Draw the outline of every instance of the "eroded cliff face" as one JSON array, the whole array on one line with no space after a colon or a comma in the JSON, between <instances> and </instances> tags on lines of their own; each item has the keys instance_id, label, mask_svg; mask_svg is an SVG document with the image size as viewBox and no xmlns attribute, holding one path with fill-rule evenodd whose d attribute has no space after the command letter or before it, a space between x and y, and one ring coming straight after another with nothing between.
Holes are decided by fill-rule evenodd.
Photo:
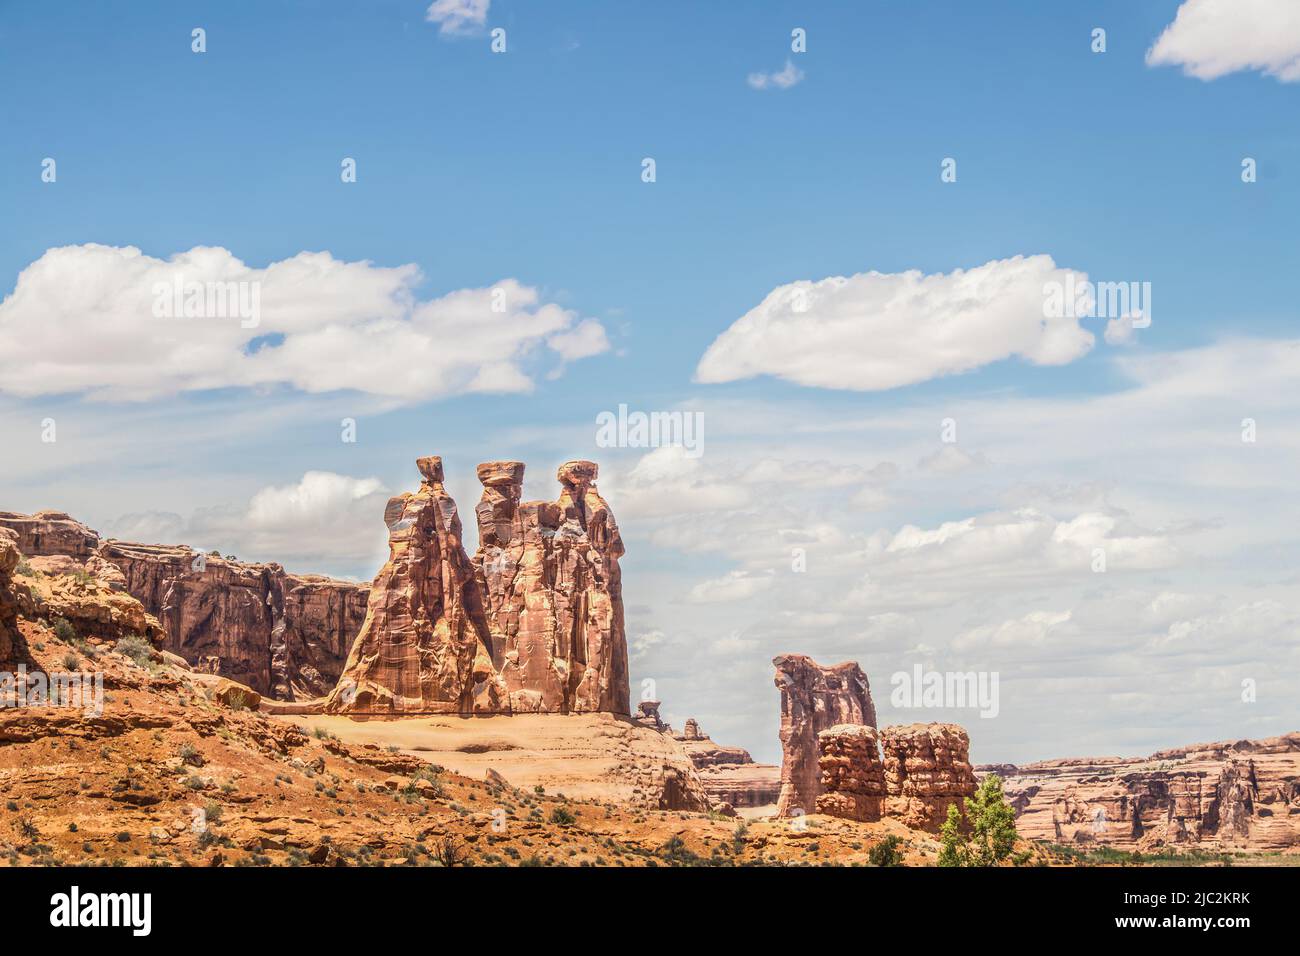
<instances>
[{"instance_id":1,"label":"eroded cliff face","mask_svg":"<svg viewBox=\"0 0 1300 956\"><path fill-rule=\"evenodd\" d=\"M974 794L977 782L968 758L969 737L957 724L920 723L880 729L857 725L835 726L818 734L823 793L816 799L817 812L860 821L876 821L887 817L897 819L909 828L937 832L945 819L950 806L955 805L964 812L964 799Z\"/></svg>"},{"instance_id":2,"label":"eroded cliff face","mask_svg":"<svg viewBox=\"0 0 1300 956\"><path fill-rule=\"evenodd\" d=\"M781 692L781 714L780 737L783 749L778 815L784 817L814 812L822 788L819 761L818 733L839 724L875 726L876 716L867 677L856 662L847 662L828 667L821 666L806 655L777 656L773 662L776 669L775 684Z\"/></svg>"},{"instance_id":3,"label":"eroded cliff face","mask_svg":"<svg viewBox=\"0 0 1300 956\"><path fill-rule=\"evenodd\" d=\"M557 472L562 489L558 502L521 501L524 465L513 461L487 462L477 468L485 492L476 508L480 545L472 560L465 553L456 505L443 488L441 458L431 457L417 461L424 480L419 491L391 499L385 517L390 533L390 558L373 582L368 613L339 684L327 701L326 710L348 713L629 713L628 678L619 557L625 552L612 513L595 488L596 464L583 461L567 462Z\"/></svg>"},{"instance_id":4,"label":"eroded cliff face","mask_svg":"<svg viewBox=\"0 0 1300 956\"><path fill-rule=\"evenodd\" d=\"M836 725L818 734L820 772L823 792L816 798L816 809L818 813L866 822L879 821L883 814L886 790L883 764L880 759L877 729L863 725Z\"/></svg>"},{"instance_id":5,"label":"eroded cliff face","mask_svg":"<svg viewBox=\"0 0 1300 956\"><path fill-rule=\"evenodd\" d=\"M27 652L17 628L17 619L20 606L20 595L14 586L13 574L22 557L18 544L18 535L6 528L0 528L0 664L8 666L27 661Z\"/></svg>"},{"instance_id":6,"label":"eroded cliff face","mask_svg":"<svg viewBox=\"0 0 1300 956\"><path fill-rule=\"evenodd\" d=\"M35 567L57 577L82 570L111 589L129 594L161 623L164 634L156 641L160 647L184 658L196 668L229 677L274 700L298 700L322 696L334 687L366 611L367 586L320 576L290 574L277 564L249 563L196 552L186 547L102 541L97 533L62 512L43 511L31 516L0 512L0 528L10 529L19 547ZM75 621L81 611L75 601L75 589L63 588L68 602L55 612ZM155 640L143 621L135 632ZM130 629L133 618L123 613L120 627Z\"/></svg>"},{"instance_id":7,"label":"eroded cliff face","mask_svg":"<svg viewBox=\"0 0 1300 956\"><path fill-rule=\"evenodd\" d=\"M1162 751L1145 758L1082 758L1042 761L1021 766L995 765L977 768L981 772L1002 775L1008 800L1017 812L1017 829L1023 837L1084 846L1104 845L1127 851L1198 847L1216 849L1283 850L1300 846L1300 732L1272 738L1221 742Z\"/></svg>"},{"instance_id":8,"label":"eroded cliff face","mask_svg":"<svg viewBox=\"0 0 1300 956\"><path fill-rule=\"evenodd\" d=\"M461 543L462 528L455 503L443 486L442 459L432 456L416 460L423 481L416 492L402 494L389 500L383 517L389 530L390 558L372 583L367 614L337 686L325 704L327 711L357 713L466 713L503 706L499 686L494 686L486 629L472 567Z\"/></svg>"},{"instance_id":9,"label":"eroded cliff face","mask_svg":"<svg viewBox=\"0 0 1300 956\"><path fill-rule=\"evenodd\" d=\"M89 558L100 544L99 535L65 513L51 510L43 510L31 515L9 512L0 512L0 526L10 529L14 534L13 540L19 551L27 557L56 556L65 556L81 560Z\"/></svg>"},{"instance_id":10,"label":"eroded cliff face","mask_svg":"<svg viewBox=\"0 0 1300 956\"><path fill-rule=\"evenodd\" d=\"M969 757L969 736L961 726L945 723L916 723L907 725L885 727L880 733L883 768L886 788L885 813L911 828L937 832L945 820L949 807L955 805L964 812L964 798L973 796L977 788L977 781Z\"/></svg>"}]
</instances>

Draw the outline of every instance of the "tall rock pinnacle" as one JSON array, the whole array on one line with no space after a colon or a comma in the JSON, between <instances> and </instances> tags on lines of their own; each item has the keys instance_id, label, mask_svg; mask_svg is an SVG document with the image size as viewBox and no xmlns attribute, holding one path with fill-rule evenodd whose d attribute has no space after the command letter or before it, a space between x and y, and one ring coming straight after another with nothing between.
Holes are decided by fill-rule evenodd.
<instances>
[{"instance_id":1,"label":"tall rock pinnacle","mask_svg":"<svg viewBox=\"0 0 1300 956\"><path fill-rule=\"evenodd\" d=\"M577 460L560 466L561 495L557 502L521 501L524 464L516 461L490 461L477 466L484 493L475 509L480 545L472 561L463 549L457 507L443 487L441 459L424 457L417 462L424 479L418 492L392 498L384 516L390 532L390 558L372 584L368 613L338 686L326 702L327 710L360 713L512 713L629 712L628 666L618 558L625 552L613 516L595 488L596 464Z\"/></svg>"}]
</instances>

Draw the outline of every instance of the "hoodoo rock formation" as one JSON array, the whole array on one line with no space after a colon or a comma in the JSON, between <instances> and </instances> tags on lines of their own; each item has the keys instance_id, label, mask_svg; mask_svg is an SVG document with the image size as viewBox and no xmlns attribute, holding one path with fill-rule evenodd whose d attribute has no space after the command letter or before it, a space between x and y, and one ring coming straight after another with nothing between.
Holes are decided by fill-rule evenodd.
<instances>
[{"instance_id":1,"label":"hoodoo rock formation","mask_svg":"<svg viewBox=\"0 0 1300 956\"><path fill-rule=\"evenodd\" d=\"M335 685L350 647L365 617L367 586L321 576L289 574L278 564L249 563L179 547L100 540L99 534L61 512L41 511L32 516L0 511L0 527L9 529L34 568L56 576L83 570L109 588L131 595L161 624L165 635L158 643L162 649L179 655L196 668L229 677L273 699L290 700L323 696ZM56 612L72 619L78 613L75 604ZM123 615L122 627L132 627L132 615Z\"/></svg>"},{"instance_id":2,"label":"hoodoo rock formation","mask_svg":"<svg viewBox=\"0 0 1300 956\"><path fill-rule=\"evenodd\" d=\"M806 656L793 654L776 657L773 662L776 668L775 684L781 692L781 713L780 736L783 748L778 816L790 816L814 812L817 798L822 791L818 743L818 733L839 724L875 726L876 716L867 677L856 662L847 662L825 668Z\"/></svg>"},{"instance_id":3,"label":"hoodoo rock formation","mask_svg":"<svg viewBox=\"0 0 1300 956\"><path fill-rule=\"evenodd\" d=\"M390 558L373 581L365 620L350 652L342 676L325 703L327 711L373 713L473 713L477 708L491 713L505 709L503 689L493 670L481 603L472 567L461 543L462 528L456 506L444 487L441 457L420 457L416 463L423 479L419 490L389 499L383 518L389 530Z\"/></svg>"},{"instance_id":4,"label":"hoodoo rock formation","mask_svg":"<svg viewBox=\"0 0 1300 956\"><path fill-rule=\"evenodd\" d=\"M958 725L941 723L915 724L885 727L880 734L886 791L885 814L898 819L910 828L937 831L946 818L949 806L955 805L964 810L964 798L974 795L978 785L969 758L969 735Z\"/></svg>"},{"instance_id":5,"label":"hoodoo rock formation","mask_svg":"<svg viewBox=\"0 0 1300 956\"><path fill-rule=\"evenodd\" d=\"M557 502L521 501L524 464L512 461L486 462L477 469L485 491L476 509L481 543L472 561L464 550L457 507L443 486L442 459L430 456L416 462L424 478L420 490L391 499L384 515L390 534L390 557L372 585L368 612L339 683L326 702L326 710L345 713L629 713L628 671L618 558L625 552L613 516L596 489L597 465L582 460L560 466L561 496Z\"/></svg>"},{"instance_id":6,"label":"hoodoo rock formation","mask_svg":"<svg viewBox=\"0 0 1300 956\"><path fill-rule=\"evenodd\" d=\"M485 489L476 510L480 545L473 562L489 632L492 662L504 685L510 712L629 712L628 671L619 563L625 549L612 514L595 487L597 465L587 461L570 461L560 466L557 477L563 488L558 502L521 501L524 463L504 461L480 464L477 474Z\"/></svg>"},{"instance_id":7,"label":"hoodoo rock formation","mask_svg":"<svg viewBox=\"0 0 1300 956\"><path fill-rule=\"evenodd\" d=\"M1300 732L1270 738L1201 744L1158 752L1146 758L1080 758L1042 761L1021 766L997 765L978 767L978 772L1002 775L1007 798L1017 813L1017 829L1025 838L1080 845L1104 845L1127 851L1188 847L1277 851L1300 847Z\"/></svg>"}]
</instances>

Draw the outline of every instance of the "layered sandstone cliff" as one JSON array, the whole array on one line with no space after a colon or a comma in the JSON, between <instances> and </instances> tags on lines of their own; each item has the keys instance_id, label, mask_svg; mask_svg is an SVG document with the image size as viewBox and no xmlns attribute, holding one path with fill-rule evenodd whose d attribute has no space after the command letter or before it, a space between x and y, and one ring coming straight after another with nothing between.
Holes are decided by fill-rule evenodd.
<instances>
[{"instance_id":1,"label":"layered sandstone cliff","mask_svg":"<svg viewBox=\"0 0 1300 956\"><path fill-rule=\"evenodd\" d=\"M910 828L937 832L952 805L964 810L963 799L973 795L978 784L968 758L969 740L965 730L954 724L933 723L886 727L880 730L860 725L840 725L821 732L818 737L822 790L816 802L817 812L860 821L875 821L887 817L896 819Z\"/></svg>"},{"instance_id":2,"label":"layered sandstone cliff","mask_svg":"<svg viewBox=\"0 0 1300 956\"><path fill-rule=\"evenodd\" d=\"M149 545L100 539L99 534L61 512L43 511L30 516L0 511L0 528L8 528L33 566L56 577L83 570L111 589L127 592L161 623L164 633L158 645L201 669L232 678L275 700L295 700L322 696L334 686L365 615L368 586L319 576L289 574L280 565L243 562L178 546ZM58 612L72 619L83 610L75 601L75 589L65 589L70 605ZM88 602L84 610L91 613L104 602ZM132 627L123 603L122 627ZM142 621L138 633L153 639Z\"/></svg>"},{"instance_id":3,"label":"layered sandstone cliff","mask_svg":"<svg viewBox=\"0 0 1300 956\"><path fill-rule=\"evenodd\" d=\"M879 821L883 814L886 790L884 768L880 758L876 728L863 725L836 725L818 734L820 771L823 792L816 798L816 809L818 813L866 822Z\"/></svg>"},{"instance_id":4,"label":"layered sandstone cliff","mask_svg":"<svg viewBox=\"0 0 1300 956\"><path fill-rule=\"evenodd\" d=\"M81 560L89 558L100 545L99 535L65 513L51 510L43 510L30 515L4 511L0 511L0 526L12 531L17 549L28 558L48 556L65 556Z\"/></svg>"},{"instance_id":5,"label":"layered sandstone cliff","mask_svg":"<svg viewBox=\"0 0 1300 956\"><path fill-rule=\"evenodd\" d=\"M876 726L876 716L866 675L854 661L823 667L805 655L782 655L773 660L776 669L775 684L781 692L781 714L780 737L783 749L778 816L791 816L814 812L817 798L822 792L818 742L818 733L835 725L846 724Z\"/></svg>"},{"instance_id":6,"label":"layered sandstone cliff","mask_svg":"<svg viewBox=\"0 0 1300 956\"><path fill-rule=\"evenodd\" d=\"M767 806L777 803L781 782L780 767L755 763L749 752L743 748L718 744L702 731L694 717L686 720L682 734L671 734L681 744L697 770L704 788L714 803L724 803L736 808L746 808Z\"/></svg>"},{"instance_id":7,"label":"layered sandstone cliff","mask_svg":"<svg viewBox=\"0 0 1300 956\"><path fill-rule=\"evenodd\" d=\"M975 795L977 782L969 757L969 735L959 725L942 723L914 724L885 727L880 734L883 768L886 787L885 813L914 829L937 831L944 821L950 806L955 805L964 810L964 798Z\"/></svg>"},{"instance_id":8,"label":"layered sandstone cliff","mask_svg":"<svg viewBox=\"0 0 1300 956\"><path fill-rule=\"evenodd\" d=\"M978 767L979 772L1001 775L1009 801L1017 813L1017 829L1025 838L1080 845L1104 845L1131 852L1175 848L1239 849L1276 851L1300 849L1300 732L1270 738L1201 744L1158 752L1146 758L1080 758L1042 761L1020 766L994 765Z\"/></svg>"},{"instance_id":9,"label":"layered sandstone cliff","mask_svg":"<svg viewBox=\"0 0 1300 956\"><path fill-rule=\"evenodd\" d=\"M464 550L458 509L444 488L441 458L429 457L416 462L424 478L419 491L392 498L386 511L391 555L372 585L367 615L338 685L325 704L327 711L358 714L445 713L629 713L627 657L618 559L625 551L611 512L595 488L596 464L583 461L566 462L557 473L563 490L557 502L521 501L524 464L511 461L483 463L477 470L485 491L476 509L480 543L472 561Z\"/></svg>"}]
</instances>

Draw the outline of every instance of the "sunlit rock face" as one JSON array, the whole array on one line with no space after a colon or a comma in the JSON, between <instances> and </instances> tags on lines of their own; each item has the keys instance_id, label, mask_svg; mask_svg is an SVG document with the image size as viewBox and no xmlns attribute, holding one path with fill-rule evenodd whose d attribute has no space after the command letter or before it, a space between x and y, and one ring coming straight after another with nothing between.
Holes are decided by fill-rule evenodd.
<instances>
[{"instance_id":1,"label":"sunlit rock face","mask_svg":"<svg viewBox=\"0 0 1300 956\"><path fill-rule=\"evenodd\" d=\"M443 486L441 458L424 458L417 461L424 479L419 490L392 498L386 511L391 556L372 584L368 612L343 673L326 706L328 710L357 713L629 713L628 671L619 559L625 551L612 513L596 489L597 465L586 461L570 461L559 467L560 497L554 502L520 500L525 465L515 461L488 461L477 468L484 490L476 509L480 545L472 559L465 553L457 507Z\"/></svg>"}]
</instances>

